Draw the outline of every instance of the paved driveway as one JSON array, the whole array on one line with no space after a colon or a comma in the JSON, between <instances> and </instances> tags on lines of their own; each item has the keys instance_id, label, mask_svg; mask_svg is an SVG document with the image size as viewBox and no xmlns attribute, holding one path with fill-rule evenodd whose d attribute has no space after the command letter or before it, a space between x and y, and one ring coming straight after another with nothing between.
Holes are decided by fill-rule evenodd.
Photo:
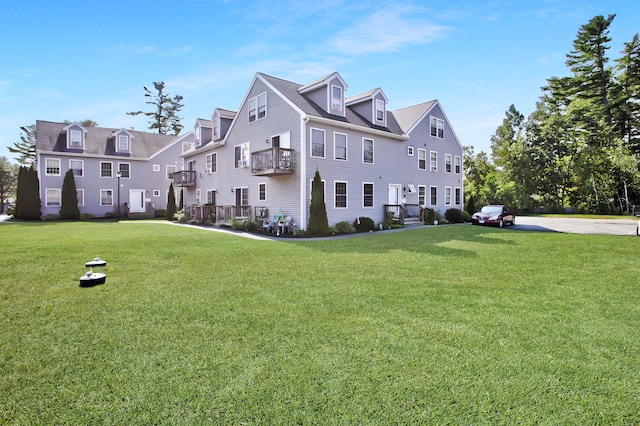
<instances>
[{"instance_id":1,"label":"paved driveway","mask_svg":"<svg viewBox=\"0 0 640 426\"><path fill-rule=\"evenodd\" d=\"M508 228L517 230L541 231L588 234L623 235L632 236L636 235L636 228L638 224L638 220L629 218L611 219L564 218L558 217L541 217L519 216L516 219L516 225Z\"/></svg>"}]
</instances>

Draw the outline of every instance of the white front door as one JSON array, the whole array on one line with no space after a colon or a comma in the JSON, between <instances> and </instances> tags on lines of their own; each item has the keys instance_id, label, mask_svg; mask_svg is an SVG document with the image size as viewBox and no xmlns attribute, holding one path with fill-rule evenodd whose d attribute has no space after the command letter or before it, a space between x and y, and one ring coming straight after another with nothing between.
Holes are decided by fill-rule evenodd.
<instances>
[{"instance_id":1,"label":"white front door","mask_svg":"<svg viewBox=\"0 0 640 426\"><path fill-rule=\"evenodd\" d=\"M146 191L139 189L129 189L129 212L134 213L138 213L145 212L144 195Z\"/></svg>"},{"instance_id":2,"label":"white front door","mask_svg":"<svg viewBox=\"0 0 640 426\"><path fill-rule=\"evenodd\" d=\"M393 212L396 218L400 218L400 208L399 206L401 202L401 185L397 184L388 184L388 205L393 206L398 206L396 207L388 207L388 212Z\"/></svg>"}]
</instances>

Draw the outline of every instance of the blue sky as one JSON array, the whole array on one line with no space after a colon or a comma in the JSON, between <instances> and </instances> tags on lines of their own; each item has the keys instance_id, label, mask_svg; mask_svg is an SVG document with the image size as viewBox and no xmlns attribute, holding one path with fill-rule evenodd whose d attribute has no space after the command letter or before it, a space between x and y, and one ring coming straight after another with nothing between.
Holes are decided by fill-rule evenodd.
<instances>
[{"instance_id":1,"label":"blue sky","mask_svg":"<svg viewBox=\"0 0 640 426\"><path fill-rule=\"evenodd\" d=\"M187 132L198 118L209 118L216 107L237 110L256 71L304 84L338 70L349 86L348 97L380 86L390 100L388 109L401 108L438 98L463 145L473 145L476 151L490 152L490 139L512 103L526 116L533 111L547 77L568 75L564 62L579 28L596 15L617 14L609 33L613 40L608 55L612 60L640 28L640 9L636 0L524 1L404 1L304 0L266 1L162 0L148 1L4 0L0 14L0 155L15 161L6 148L19 140L20 126L32 124L38 119L52 121L92 119L104 127L148 129L146 117L125 115L127 111L148 110L142 88L164 80L168 94L185 97L181 116Z\"/></svg>"}]
</instances>

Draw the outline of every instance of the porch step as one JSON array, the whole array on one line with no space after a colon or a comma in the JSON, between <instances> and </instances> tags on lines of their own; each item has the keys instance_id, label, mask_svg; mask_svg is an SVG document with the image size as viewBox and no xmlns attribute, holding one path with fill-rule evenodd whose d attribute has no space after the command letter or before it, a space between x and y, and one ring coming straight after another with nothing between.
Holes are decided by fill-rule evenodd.
<instances>
[{"instance_id":1,"label":"porch step","mask_svg":"<svg viewBox=\"0 0 640 426\"><path fill-rule=\"evenodd\" d=\"M416 226L422 226L423 224L423 222L417 217L409 217L404 219L404 225L405 227Z\"/></svg>"}]
</instances>

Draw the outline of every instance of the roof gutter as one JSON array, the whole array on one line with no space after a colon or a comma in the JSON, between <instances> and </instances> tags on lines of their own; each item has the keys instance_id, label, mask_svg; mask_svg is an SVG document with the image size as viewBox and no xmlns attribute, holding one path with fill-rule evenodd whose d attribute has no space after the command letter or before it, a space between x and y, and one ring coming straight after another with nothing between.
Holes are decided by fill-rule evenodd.
<instances>
[{"instance_id":1,"label":"roof gutter","mask_svg":"<svg viewBox=\"0 0 640 426\"><path fill-rule=\"evenodd\" d=\"M364 132L401 141L405 141L411 138L405 134L400 135L389 132L365 127L335 120L317 116L313 116L307 115L306 120L339 127L361 132Z\"/></svg>"}]
</instances>

